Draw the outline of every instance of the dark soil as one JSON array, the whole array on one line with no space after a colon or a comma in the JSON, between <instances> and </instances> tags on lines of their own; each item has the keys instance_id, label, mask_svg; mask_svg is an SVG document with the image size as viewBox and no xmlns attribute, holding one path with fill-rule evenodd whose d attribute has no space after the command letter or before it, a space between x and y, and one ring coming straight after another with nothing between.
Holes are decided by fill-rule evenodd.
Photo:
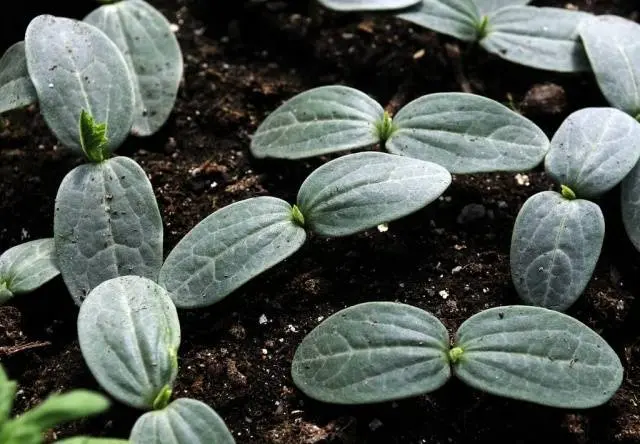
<instances>
[{"instance_id":1,"label":"dark soil","mask_svg":"<svg viewBox=\"0 0 640 444\"><path fill-rule=\"evenodd\" d=\"M314 237L294 256L245 285L221 303L206 309L181 313L182 339L176 397L188 396L207 402L224 418L239 443L523 443L558 442L570 444L640 442L640 259L626 237L619 218L618 189L601 199L608 226L603 252L588 290L569 312L601 334L616 349L625 367L624 385L607 405L583 412L552 409L483 394L454 381L432 394L398 402L364 407L332 407L307 399L293 385L288 370L297 344L320 320L349 305L372 300L403 301L433 312L453 331L468 317L488 307L519 303L509 276L508 257L511 231L517 212L528 196L553 187L540 168L522 177L507 173L458 176L442 198L416 214L390 224L388 232L374 230L339 240ZM585 106L606 106L591 75L561 75L512 65L456 41L384 15L328 13L309 0L226 1L152 0L177 25L186 65L184 83L170 121L158 134L146 139L131 138L118 153L134 158L150 175L164 219L166 253L189 229L213 211L240 199L269 194L292 201L304 177L330 157L301 161L257 161L248 151L249 137L263 118L283 101L308 88L331 83L345 84L365 91L392 110L425 93L467 90L511 104L539 124L550 136L569 113ZM100 390L82 360L76 337L77 309L59 278L40 290L0 308L0 359L12 378L20 382L16 414L36 404L51 392L81 387ZM4 115L0 141L0 251L29 239L52 236L53 207L57 188L65 174L81 161L61 151L34 107ZM57 428L50 439L80 434L126 437L139 412L115 403L106 415ZM78 10L60 1L38 11L32 2L18 2L15 10L2 15L2 49L22 38L28 20L43 12L80 18L94 5ZM579 0L573 4L582 10L617 14L638 20L640 8L635 0ZM485 211L469 219L459 218L469 204L481 205ZM564 6L565 2L550 0L534 4Z\"/></svg>"}]
</instances>

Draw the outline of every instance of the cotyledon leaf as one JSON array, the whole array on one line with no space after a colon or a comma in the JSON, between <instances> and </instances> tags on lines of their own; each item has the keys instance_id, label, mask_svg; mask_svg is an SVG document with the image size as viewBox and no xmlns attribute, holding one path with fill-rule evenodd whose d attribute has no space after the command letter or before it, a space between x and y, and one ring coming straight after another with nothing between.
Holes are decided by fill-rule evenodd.
<instances>
[{"instance_id":1,"label":"cotyledon leaf","mask_svg":"<svg viewBox=\"0 0 640 444\"><path fill-rule=\"evenodd\" d=\"M369 302L347 308L330 316L307 335L296 349L292 364L292 375L294 383L308 396L321 401L338 404L362 404L388 401L420 395L437 389L449 379L451 372L448 358L449 344L448 332L442 323L430 313L405 304L390 302Z\"/></svg>"},{"instance_id":2,"label":"cotyledon leaf","mask_svg":"<svg viewBox=\"0 0 640 444\"><path fill-rule=\"evenodd\" d=\"M397 14L398 18L408 21L428 29L441 33L452 36L464 41L474 41L478 39L478 29L480 17L480 13L473 0L423 0L421 3L410 9Z\"/></svg>"},{"instance_id":3,"label":"cotyledon leaf","mask_svg":"<svg viewBox=\"0 0 640 444\"><path fill-rule=\"evenodd\" d=\"M144 0L128 0L101 6L89 14L84 20L104 31L121 50L133 75L135 94L135 107L132 131L134 135L147 136L156 132L167 120L173 108L183 72L183 59L178 41L171 29L171 25L164 15Z\"/></svg>"},{"instance_id":4,"label":"cotyledon leaf","mask_svg":"<svg viewBox=\"0 0 640 444\"><path fill-rule=\"evenodd\" d=\"M589 63L579 38L577 29L579 22L591 15L584 12L552 7L513 6L500 9L489 15L486 35L480 42L481 46L489 52L509 61L523 65L545 70L561 72L571 72L586 71L590 69Z\"/></svg>"},{"instance_id":5,"label":"cotyledon leaf","mask_svg":"<svg viewBox=\"0 0 640 444\"><path fill-rule=\"evenodd\" d=\"M605 97L611 105L624 111L635 117L640 114L640 25L633 21L618 16L608 15L589 17L581 22L578 29L580 35L600 89Z\"/></svg>"},{"instance_id":6,"label":"cotyledon leaf","mask_svg":"<svg viewBox=\"0 0 640 444\"><path fill-rule=\"evenodd\" d=\"M531 0L473 0L478 9L481 16L489 14L503 8L511 6L520 6L525 5L531 2Z\"/></svg>"},{"instance_id":7,"label":"cotyledon leaf","mask_svg":"<svg viewBox=\"0 0 640 444\"><path fill-rule=\"evenodd\" d=\"M437 163L443 166L453 174L505 171L521 171L531 169L541 163L549 147L549 140L543 131L532 122L501 104L491 99L476 95L464 93L437 93L423 96L411 102L399 110L393 121L396 129L384 145L390 152Z\"/></svg>"},{"instance_id":8,"label":"cotyledon leaf","mask_svg":"<svg viewBox=\"0 0 640 444\"><path fill-rule=\"evenodd\" d=\"M130 437L131 444L235 444L235 440L222 419L214 410L202 402L187 398L181 398L174 401L163 409L146 413L137 420L132 429Z\"/></svg>"},{"instance_id":9,"label":"cotyledon leaf","mask_svg":"<svg viewBox=\"0 0 640 444\"><path fill-rule=\"evenodd\" d=\"M559 408L588 408L601 405L612 397L622 383L623 369L620 360L613 349L595 332L579 321L565 314L539 307L521 306L506 306L489 309L472 316L461 325L455 336L456 346L463 349L460 359L453 366L455 375L471 386L492 394Z\"/></svg>"},{"instance_id":10,"label":"cotyledon leaf","mask_svg":"<svg viewBox=\"0 0 640 444\"><path fill-rule=\"evenodd\" d=\"M54 241L51 237L29 241L11 248L0 255L0 287L2 287L12 295L16 295L32 291L54 278L60 273L55 262ZM2 295L2 288L0 288L0 303L4 302Z\"/></svg>"},{"instance_id":11,"label":"cotyledon leaf","mask_svg":"<svg viewBox=\"0 0 640 444\"><path fill-rule=\"evenodd\" d=\"M116 45L98 28L76 20L48 15L40 15L33 19L27 27L25 39L25 50L29 74L37 93L41 112L48 126L64 146L78 154L82 153L78 124L81 111L85 110L99 122L107 124L108 149L111 153L120 146L130 132L133 119L134 91L132 78L123 55Z\"/></svg>"},{"instance_id":12,"label":"cotyledon leaf","mask_svg":"<svg viewBox=\"0 0 640 444\"><path fill-rule=\"evenodd\" d=\"M640 161L623 180L621 183L621 207L622 219L627 235L637 250L640 250Z\"/></svg>"},{"instance_id":13,"label":"cotyledon leaf","mask_svg":"<svg viewBox=\"0 0 640 444\"><path fill-rule=\"evenodd\" d=\"M258 158L268 157L296 159L369 146L379 142L376 124L383 119L384 111L381 105L365 94L353 88L337 85L314 88L297 95L287 101L270 114L261 124L252 138L250 147L253 155Z\"/></svg>"},{"instance_id":14,"label":"cotyledon leaf","mask_svg":"<svg viewBox=\"0 0 640 444\"><path fill-rule=\"evenodd\" d=\"M510 263L513 283L520 297L527 303L560 311L566 310L581 295L589 281L599 257L604 237L605 227L604 218L599 206L592 202L580 199L570 200L553 191L546 191L534 195L527 200L517 216L511 240Z\"/></svg>"},{"instance_id":15,"label":"cotyledon leaf","mask_svg":"<svg viewBox=\"0 0 640 444\"><path fill-rule=\"evenodd\" d=\"M115 157L100 163L79 165L62 180L56 199L54 219L54 235L57 264L64 280L76 304L80 305L88 293L99 284L111 278L126 275L137 275L156 280L162 264L163 229L161 217L150 182L142 168L134 161L125 157Z\"/></svg>"},{"instance_id":16,"label":"cotyledon leaf","mask_svg":"<svg viewBox=\"0 0 640 444\"><path fill-rule=\"evenodd\" d=\"M294 221L292 215L292 208L287 202L273 197L263 196L237 202L218 210L196 225L176 246L167 257L160 273L159 281L170 293L177 306L181 308L191 308L212 305L225 297L249 280L280 262L298 250L304 242L306 237L305 230Z\"/></svg>"},{"instance_id":17,"label":"cotyledon leaf","mask_svg":"<svg viewBox=\"0 0 640 444\"><path fill-rule=\"evenodd\" d=\"M558 182L571 188L579 198L594 198L610 190L622 180L636 164L640 156L640 124L633 118L621 111L614 108L584 108L573 113L566 118L552 138L549 151L545 158L545 168L548 174Z\"/></svg>"},{"instance_id":18,"label":"cotyledon leaf","mask_svg":"<svg viewBox=\"0 0 640 444\"><path fill-rule=\"evenodd\" d=\"M177 374L177 353L180 342L180 325L175 307L166 290L147 278L136 276L123 276L106 281L92 291L81 306L77 323L80 348L85 361L94 377L105 391L123 403L136 408L151 409L157 399L170 391Z\"/></svg>"},{"instance_id":19,"label":"cotyledon leaf","mask_svg":"<svg viewBox=\"0 0 640 444\"><path fill-rule=\"evenodd\" d=\"M300 187L297 200L299 209L304 216L306 226L316 233L325 236L346 236L404 217L424 207L436 199L447 189L451 182L451 175L446 169L437 164L381 152L361 152L340 157L323 165L311 173Z\"/></svg>"},{"instance_id":20,"label":"cotyledon leaf","mask_svg":"<svg viewBox=\"0 0 640 444\"><path fill-rule=\"evenodd\" d=\"M37 98L36 91L32 83L28 72L25 54L25 46L24 41L20 41L9 47L0 60L0 113L1 113L37 102Z\"/></svg>"},{"instance_id":21,"label":"cotyledon leaf","mask_svg":"<svg viewBox=\"0 0 640 444\"><path fill-rule=\"evenodd\" d=\"M318 2L326 8L338 11L366 11L389 10L404 8L418 3L422 0L318 0Z\"/></svg>"}]
</instances>

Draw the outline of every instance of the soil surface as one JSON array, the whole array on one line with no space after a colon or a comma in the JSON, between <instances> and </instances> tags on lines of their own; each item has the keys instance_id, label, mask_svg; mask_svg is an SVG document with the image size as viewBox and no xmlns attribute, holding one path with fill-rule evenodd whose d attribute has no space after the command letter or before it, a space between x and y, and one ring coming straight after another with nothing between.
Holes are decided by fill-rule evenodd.
<instances>
[{"instance_id":1,"label":"soil surface","mask_svg":"<svg viewBox=\"0 0 640 444\"><path fill-rule=\"evenodd\" d=\"M540 168L530 172L457 176L443 197L422 211L390 224L386 233L375 229L342 239L311 238L299 252L210 308L180 312L183 337L175 396L189 396L208 403L223 417L239 443L522 443L559 442L569 444L640 443L640 255L626 238L619 216L618 188L600 200L608 224L604 248L588 290L568 312L600 333L616 350L625 366L625 382L612 400L602 407L584 411L552 409L484 394L454 381L432 394L387 404L347 407L329 406L306 398L291 384L290 363L297 344L321 320L342 308L369 300L404 301L434 313L453 332L466 318L488 307L520 303L510 280L508 255L512 228L518 211L528 196L555 187ZM359 88L393 110L428 92L469 91L509 104L540 125L551 136L568 113L587 106L607 106L591 74L563 75L512 65L459 42L382 14L340 14L327 12L310 0L231 1L151 0L176 25L185 60L185 76L174 111L164 128L151 138L130 138L118 153L135 159L149 173L165 223L165 255L190 228L214 211L240 199L269 194L292 202L304 177L332 156L300 161L257 161L248 152L249 138L264 117L286 99L315 86L337 83ZM59 277L35 293L15 299L0 309L0 361L21 386L14 410L19 413L43 400L51 392L81 387L99 390L79 352L76 329L77 309ZM62 151L34 106L4 115L0 137L0 251L27 240L52 236L54 199L61 180L80 160ZM50 433L48 440L80 434L126 438L140 412L115 403L108 414L60 427ZM63 2L49 2L47 9L37 9L33 2L18 2L17 10L3 12L1 49L22 38L28 21L40 12L82 18L94 5L75 10ZM578 0L571 7L598 13L612 13L638 20L640 9L636 0ZM533 4L565 7L565 1L547 0Z\"/></svg>"}]
</instances>

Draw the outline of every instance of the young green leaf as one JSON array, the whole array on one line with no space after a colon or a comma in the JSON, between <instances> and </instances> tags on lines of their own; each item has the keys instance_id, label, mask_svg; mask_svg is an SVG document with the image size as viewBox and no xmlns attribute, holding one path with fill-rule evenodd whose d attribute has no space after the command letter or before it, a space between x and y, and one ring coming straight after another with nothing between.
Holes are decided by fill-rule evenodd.
<instances>
[{"instance_id":1,"label":"young green leaf","mask_svg":"<svg viewBox=\"0 0 640 444\"><path fill-rule=\"evenodd\" d=\"M399 110L394 119L396 130L384 145L390 152L440 164L453 174L505 171L521 171L531 169L541 163L549 147L549 141L544 132L529 120L496 101L476 95L463 93L437 93L423 96L411 102Z\"/></svg>"},{"instance_id":2,"label":"young green leaf","mask_svg":"<svg viewBox=\"0 0 640 444\"><path fill-rule=\"evenodd\" d=\"M486 310L471 317L462 324L456 333L455 342L463 351L459 360L453 365L455 375L471 386L492 394L554 407L575 409L595 407L602 404L611 398L622 383L623 369L620 360L612 348L595 332L574 318L558 312L538 307L520 306L507 306Z\"/></svg>"},{"instance_id":3,"label":"young green leaf","mask_svg":"<svg viewBox=\"0 0 640 444\"><path fill-rule=\"evenodd\" d=\"M317 0L321 5L329 9L337 11L379 11L399 9L414 5L420 2L422 0Z\"/></svg>"},{"instance_id":4,"label":"young green leaf","mask_svg":"<svg viewBox=\"0 0 640 444\"><path fill-rule=\"evenodd\" d=\"M384 110L377 102L365 94L352 88L334 85L315 88L297 95L280 106L266 118L258 128L251 141L251 153L258 158L270 157L296 159L369 146L379 142L380 138L377 132L377 125L384 118Z\"/></svg>"},{"instance_id":5,"label":"young green leaf","mask_svg":"<svg viewBox=\"0 0 640 444\"><path fill-rule=\"evenodd\" d=\"M28 73L25 55L25 46L24 41L20 41L9 47L0 60L0 113L1 113L37 102L37 95Z\"/></svg>"},{"instance_id":6,"label":"young green leaf","mask_svg":"<svg viewBox=\"0 0 640 444\"><path fill-rule=\"evenodd\" d=\"M408 215L424 207L439 197L451 183L451 175L446 169L437 164L381 152L361 152L340 157L325 164L311 173L303 183L298 193L297 204L305 219L305 223L312 231L324 236L344 236L356 233Z\"/></svg>"},{"instance_id":7,"label":"young green leaf","mask_svg":"<svg viewBox=\"0 0 640 444\"><path fill-rule=\"evenodd\" d=\"M509 61L531 67L550 71L569 72L586 71L590 69L583 47L579 40L577 28L580 20L590 16L588 13L551 7L512 6L497 10L488 16L487 34L480 42L481 46L489 52Z\"/></svg>"},{"instance_id":8,"label":"young green leaf","mask_svg":"<svg viewBox=\"0 0 640 444\"><path fill-rule=\"evenodd\" d=\"M160 408L164 406L156 401L161 398L166 402L177 373L177 352L180 342L180 326L175 306L165 289L146 278L135 276L125 276L112 279L102 283L93 290L81 306L78 318L78 333L80 348L85 361L96 380L111 396L132 407L143 409Z\"/></svg>"},{"instance_id":9,"label":"young green leaf","mask_svg":"<svg viewBox=\"0 0 640 444\"><path fill-rule=\"evenodd\" d=\"M587 54L601 91L611 105L624 111L635 117L640 114L640 44L640 25L633 21L617 16L605 15L603 16L591 16L581 22L579 28L579 32Z\"/></svg>"},{"instance_id":10,"label":"young green leaf","mask_svg":"<svg viewBox=\"0 0 640 444\"><path fill-rule=\"evenodd\" d=\"M568 186L581 198L594 198L610 190L626 176L638 161L640 157L640 124L630 116L614 108L586 108L575 112L568 116L552 138L550 148L545 160L545 168L548 174L559 183Z\"/></svg>"},{"instance_id":11,"label":"young green leaf","mask_svg":"<svg viewBox=\"0 0 640 444\"><path fill-rule=\"evenodd\" d=\"M90 114L83 109L81 112L79 121L80 127L80 136L82 151L89 160L95 163L102 162L108 158L108 151L107 146L108 140L106 136L106 124L96 122Z\"/></svg>"},{"instance_id":12,"label":"young green leaf","mask_svg":"<svg viewBox=\"0 0 640 444\"><path fill-rule=\"evenodd\" d=\"M160 214L151 185L145 173L137 163L127 157L115 157L101 163L80 165L70 172L63 180L57 193L54 220L54 234L57 263L63 278L75 302L79 305L90 291L100 283L114 277L126 275L137 275L156 280L162 263L163 228Z\"/></svg>"},{"instance_id":13,"label":"young green leaf","mask_svg":"<svg viewBox=\"0 0 640 444\"><path fill-rule=\"evenodd\" d=\"M566 310L581 295L590 279L600 254L605 232L604 218L598 205L589 201L579 199L569 200L552 190L536 194L527 200L517 216L511 242L510 260L512 279L519 296L527 303L561 311Z\"/></svg>"},{"instance_id":14,"label":"young green leaf","mask_svg":"<svg viewBox=\"0 0 640 444\"><path fill-rule=\"evenodd\" d=\"M211 305L221 300L249 280L287 258L301 247L306 237L305 231L293 218L293 209L287 202L271 197L263 196L248 199L234 203L215 212L195 226L178 244L167 257L160 273L159 281L170 293L176 305L181 308L191 308Z\"/></svg>"},{"instance_id":15,"label":"young green leaf","mask_svg":"<svg viewBox=\"0 0 640 444\"><path fill-rule=\"evenodd\" d=\"M13 420L1 426L0 429L0 442L3 444L42 444L43 440L42 431L36 425L26 424L22 425Z\"/></svg>"},{"instance_id":16,"label":"young green leaf","mask_svg":"<svg viewBox=\"0 0 640 444\"><path fill-rule=\"evenodd\" d=\"M148 136L158 131L168 118L174 105L183 71L183 59L178 41L171 29L171 23L157 10L144 0L129 0L101 6L85 17L84 21L97 27L106 33L122 52L133 75L135 94L135 107L132 133L141 136Z\"/></svg>"},{"instance_id":17,"label":"young green leaf","mask_svg":"<svg viewBox=\"0 0 640 444\"><path fill-rule=\"evenodd\" d=\"M16 419L21 425L26 424L35 425L42 431L44 431L66 422L102 413L108 409L110 404L109 400L102 395L86 390L74 390L66 393L51 395L43 402Z\"/></svg>"},{"instance_id":18,"label":"young green leaf","mask_svg":"<svg viewBox=\"0 0 640 444\"><path fill-rule=\"evenodd\" d=\"M640 250L640 161L623 180L621 184L621 207L622 219L627 235L637 250Z\"/></svg>"},{"instance_id":19,"label":"young green leaf","mask_svg":"<svg viewBox=\"0 0 640 444\"><path fill-rule=\"evenodd\" d=\"M0 364L0 429L2 429L2 425L9 419L13 405L13 403L17 388L17 383L8 379L8 377L3 368Z\"/></svg>"},{"instance_id":20,"label":"young green leaf","mask_svg":"<svg viewBox=\"0 0 640 444\"><path fill-rule=\"evenodd\" d=\"M297 349L294 356L292 366L293 381L306 395L321 401L339 404L361 404L388 401L419 395L435 390L444 384L450 377L448 332L442 323L430 313L408 305L389 302L370 302L349 307L330 316L307 335Z\"/></svg>"},{"instance_id":21,"label":"young green leaf","mask_svg":"<svg viewBox=\"0 0 640 444\"><path fill-rule=\"evenodd\" d=\"M40 15L33 19L27 27L25 39L25 48L28 70L39 100L40 110L48 126L65 147L82 154L79 121L81 110L86 110L97 122L106 123L109 153L115 151L129 134L133 119L134 92L132 79L123 56L119 49L102 31L91 25L75 20L47 15Z\"/></svg>"},{"instance_id":22,"label":"young green leaf","mask_svg":"<svg viewBox=\"0 0 640 444\"><path fill-rule=\"evenodd\" d=\"M522 6L527 4L531 2L531 0L473 0L478 9L480 16L483 16L499 10L506 7L513 6Z\"/></svg>"},{"instance_id":23,"label":"young green leaf","mask_svg":"<svg viewBox=\"0 0 640 444\"><path fill-rule=\"evenodd\" d=\"M473 0L424 0L414 7L404 12L397 14L398 18L414 23L418 25L437 32L452 36L464 41L476 41L478 38L478 27L481 16L476 5Z\"/></svg>"},{"instance_id":24,"label":"young green leaf","mask_svg":"<svg viewBox=\"0 0 640 444\"><path fill-rule=\"evenodd\" d=\"M0 304L15 295L31 292L57 276L59 271L55 263L54 252L54 239L49 238L29 241L11 248L0 255L0 288ZM3 289L7 298L3 299Z\"/></svg>"},{"instance_id":25,"label":"young green leaf","mask_svg":"<svg viewBox=\"0 0 640 444\"><path fill-rule=\"evenodd\" d=\"M101 438L89 437L79 436L81 437L76 437L55 441L55 444L127 444L131 441L121 439L109 438Z\"/></svg>"},{"instance_id":26,"label":"young green leaf","mask_svg":"<svg viewBox=\"0 0 640 444\"><path fill-rule=\"evenodd\" d=\"M194 399L182 398L174 401L162 410L149 412L141 416L135 423L131 432L130 438L131 444L235 444L234 438L223 421L216 412L207 405Z\"/></svg>"}]
</instances>

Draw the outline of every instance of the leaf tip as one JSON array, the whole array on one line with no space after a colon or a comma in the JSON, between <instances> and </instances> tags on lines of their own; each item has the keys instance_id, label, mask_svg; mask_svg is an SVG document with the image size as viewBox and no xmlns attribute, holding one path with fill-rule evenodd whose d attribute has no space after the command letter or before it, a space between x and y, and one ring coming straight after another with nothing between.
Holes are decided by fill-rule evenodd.
<instances>
[{"instance_id":1,"label":"leaf tip","mask_svg":"<svg viewBox=\"0 0 640 444\"><path fill-rule=\"evenodd\" d=\"M569 187L563 184L561 186L561 193L564 198L569 200L573 200L576 199L576 195L574 191Z\"/></svg>"},{"instance_id":2,"label":"leaf tip","mask_svg":"<svg viewBox=\"0 0 640 444\"><path fill-rule=\"evenodd\" d=\"M460 361L460 360L464 353L464 351L461 347L457 346L452 348L451 348L448 353L448 357L451 364L455 364Z\"/></svg>"},{"instance_id":3,"label":"leaf tip","mask_svg":"<svg viewBox=\"0 0 640 444\"><path fill-rule=\"evenodd\" d=\"M81 146L87 158L92 162L99 163L107 159L107 151L106 147L108 140L106 135L107 129L107 123L97 123L92 115L82 108L79 119L80 139Z\"/></svg>"},{"instance_id":4,"label":"leaf tip","mask_svg":"<svg viewBox=\"0 0 640 444\"><path fill-rule=\"evenodd\" d=\"M293 205L291 212L291 217L293 222L297 225L303 228L304 228L305 224L305 219L303 214L297 205Z\"/></svg>"}]
</instances>

